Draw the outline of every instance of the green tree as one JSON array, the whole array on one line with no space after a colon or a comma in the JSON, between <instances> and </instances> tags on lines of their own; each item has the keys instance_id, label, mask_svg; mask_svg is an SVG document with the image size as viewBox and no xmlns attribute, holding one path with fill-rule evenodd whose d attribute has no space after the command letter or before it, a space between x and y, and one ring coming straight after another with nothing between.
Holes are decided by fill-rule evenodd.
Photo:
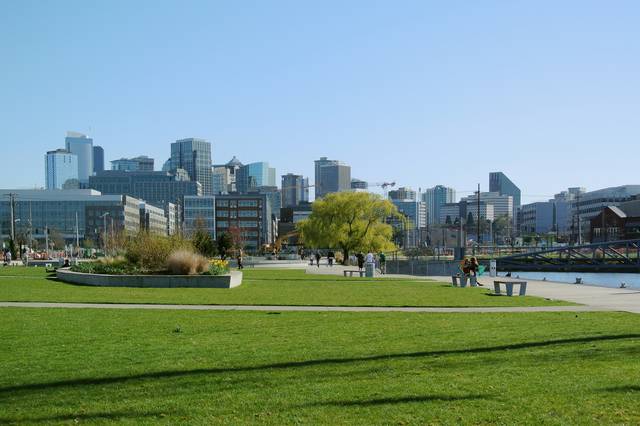
<instances>
[{"instance_id":1,"label":"green tree","mask_svg":"<svg viewBox=\"0 0 640 426\"><path fill-rule=\"evenodd\" d=\"M387 219L398 220L403 220L396 207L390 202L374 194L364 193L341 192L329 194L322 199L314 202L312 212L308 219L299 223L298 228L305 245L309 247L338 249L342 251L344 262L348 263L349 255L355 251L378 251L393 250L395 246L392 241L393 232L392 226L386 223Z\"/></svg>"},{"instance_id":2,"label":"green tree","mask_svg":"<svg viewBox=\"0 0 640 426\"><path fill-rule=\"evenodd\" d=\"M220 255L223 260L229 255L231 250L233 246L233 242L231 236L227 232L223 232L218 235L216 243L218 251Z\"/></svg>"},{"instance_id":3,"label":"green tree","mask_svg":"<svg viewBox=\"0 0 640 426\"><path fill-rule=\"evenodd\" d=\"M195 222L195 230L192 235L191 240L194 247L197 252L206 257L212 258L217 255L216 243L206 228L205 223L203 219L197 219Z\"/></svg>"}]
</instances>

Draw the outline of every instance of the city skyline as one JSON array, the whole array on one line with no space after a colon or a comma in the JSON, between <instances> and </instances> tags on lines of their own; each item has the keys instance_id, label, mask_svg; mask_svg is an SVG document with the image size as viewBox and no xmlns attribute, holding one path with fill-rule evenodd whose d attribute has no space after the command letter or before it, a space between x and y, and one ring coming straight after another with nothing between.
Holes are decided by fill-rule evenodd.
<instances>
[{"instance_id":1,"label":"city skyline","mask_svg":"<svg viewBox=\"0 0 640 426\"><path fill-rule=\"evenodd\" d=\"M488 189L487 174L500 169L522 189L522 203L545 200L568 187L582 186L593 189L634 183L622 172L634 168L634 156L620 155L635 147L640 83L636 25L640 4L622 1L617 7L569 1L511 5L495 2L459 7L428 2L407 2L397 5L363 3L303 5L277 3L247 7L193 2L187 7L164 4L151 8L123 3L96 5L68 2L52 4L11 2L0 19L4 77L0 82L4 102L0 104L4 135L0 168L5 187L26 188L44 186L40 155L60 147L65 131L72 129L86 134L105 150L105 161L148 154L160 166L169 156L167 146L176 140L195 136L213 143L213 164L225 163L235 155L246 163L268 161L281 175L291 172L313 178L313 161L324 156L348 162L357 178L370 182L393 181L416 190L441 184L467 195L480 183L483 191ZM80 37L63 24L70 17L93 25ZM171 30L176 20L191 22L177 37ZM84 66L68 67L80 59Z\"/></svg>"}]
</instances>

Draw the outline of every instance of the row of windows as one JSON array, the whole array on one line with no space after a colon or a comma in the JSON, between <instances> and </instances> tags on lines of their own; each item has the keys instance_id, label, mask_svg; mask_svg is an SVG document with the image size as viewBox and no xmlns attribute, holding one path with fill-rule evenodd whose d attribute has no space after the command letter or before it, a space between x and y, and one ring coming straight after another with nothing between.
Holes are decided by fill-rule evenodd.
<instances>
[{"instance_id":1,"label":"row of windows","mask_svg":"<svg viewBox=\"0 0 640 426\"><path fill-rule=\"evenodd\" d=\"M254 221L239 221L237 225L241 228L257 228L258 226L258 222ZM217 221L217 227L220 228L228 228L229 226L229 222L227 221Z\"/></svg>"},{"instance_id":2,"label":"row of windows","mask_svg":"<svg viewBox=\"0 0 640 426\"><path fill-rule=\"evenodd\" d=\"M239 207L259 207L259 200L216 200L216 206L221 207L230 207L234 208Z\"/></svg>"}]
</instances>

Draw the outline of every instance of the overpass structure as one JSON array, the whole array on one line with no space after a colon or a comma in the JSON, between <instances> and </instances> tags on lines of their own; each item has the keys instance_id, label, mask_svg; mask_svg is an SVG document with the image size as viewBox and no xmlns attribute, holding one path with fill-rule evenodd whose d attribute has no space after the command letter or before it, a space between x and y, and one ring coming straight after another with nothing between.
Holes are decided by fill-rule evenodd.
<instances>
[{"instance_id":1,"label":"overpass structure","mask_svg":"<svg viewBox=\"0 0 640 426\"><path fill-rule=\"evenodd\" d=\"M544 250L501 257L497 259L497 268L502 271L531 271L586 272L640 272L640 240L623 240L576 246L567 246Z\"/></svg>"}]
</instances>

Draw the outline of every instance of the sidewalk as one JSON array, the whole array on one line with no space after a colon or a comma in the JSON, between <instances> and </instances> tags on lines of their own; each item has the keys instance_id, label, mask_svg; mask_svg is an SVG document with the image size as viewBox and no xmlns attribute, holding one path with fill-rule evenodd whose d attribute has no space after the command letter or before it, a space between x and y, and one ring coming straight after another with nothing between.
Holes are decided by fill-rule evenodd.
<instances>
[{"instance_id":1,"label":"sidewalk","mask_svg":"<svg viewBox=\"0 0 640 426\"><path fill-rule=\"evenodd\" d=\"M527 279L527 295L536 296L550 299L567 301L582 304L598 310L610 310L640 313L640 289L625 289L571 284L532 280ZM335 266L331 268L321 264L320 268L307 266L306 272L310 274L328 274L343 275L343 269L358 269L354 267ZM421 280L430 280L451 283L451 276L422 276L400 275L375 275L380 277ZM493 279L487 275L478 278L480 282L488 289L493 290Z\"/></svg>"}]
</instances>

